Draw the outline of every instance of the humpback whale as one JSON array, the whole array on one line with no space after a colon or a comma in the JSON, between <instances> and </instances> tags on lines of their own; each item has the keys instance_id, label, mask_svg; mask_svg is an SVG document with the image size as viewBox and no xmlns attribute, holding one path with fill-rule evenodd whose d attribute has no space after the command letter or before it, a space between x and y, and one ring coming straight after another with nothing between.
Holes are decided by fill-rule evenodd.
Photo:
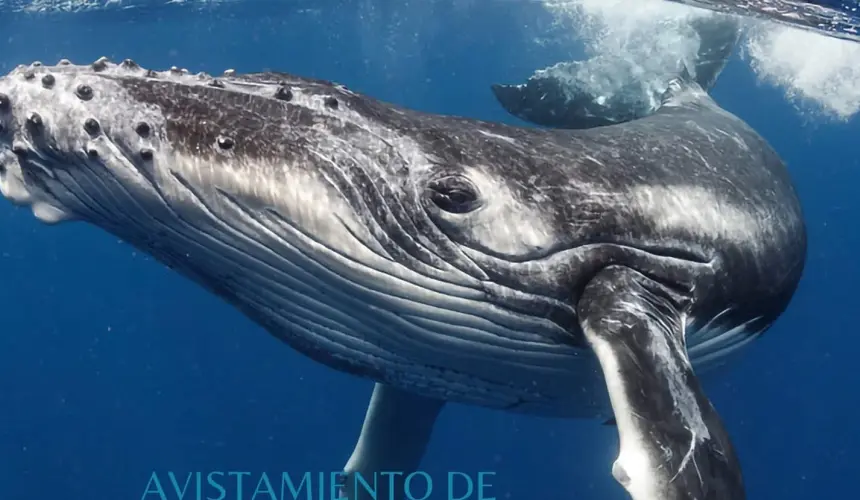
<instances>
[{"instance_id":1,"label":"humpback whale","mask_svg":"<svg viewBox=\"0 0 860 500\"><path fill-rule=\"evenodd\" d=\"M511 114L525 121L542 126L575 129L589 128L624 122L651 114L660 106L662 97L670 81L680 75L687 67L701 88L710 91L741 37L740 18L728 15L710 14L706 17L696 17L681 25L669 28L692 44L699 42L695 53L686 54L678 46L669 51L662 47L654 53L642 51L628 54L602 53L584 61L562 62L537 71L523 84L493 84L491 88L498 102Z\"/></svg>"},{"instance_id":2,"label":"humpback whale","mask_svg":"<svg viewBox=\"0 0 860 500\"><path fill-rule=\"evenodd\" d=\"M671 81L657 112L622 124L584 130L523 128L465 118L422 113L387 103L331 82L278 73L195 75L178 68L155 72L128 60L115 64L103 58L92 64L22 65L0 79L0 192L48 224L79 220L111 232L214 293L294 349L334 369L375 381L363 428L344 470L344 488L353 499L361 493L350 478L418 467L436 419L448 401L535 415L575 418L615 418L620 447L610 472L634 500L745 499L741 467L721 419L701 387L699 375L765 332L789 305L805 265L806 235L801 207L782 160L766 141L740 119L719 107L693 80Z\"/></svg>"}]
</instances>

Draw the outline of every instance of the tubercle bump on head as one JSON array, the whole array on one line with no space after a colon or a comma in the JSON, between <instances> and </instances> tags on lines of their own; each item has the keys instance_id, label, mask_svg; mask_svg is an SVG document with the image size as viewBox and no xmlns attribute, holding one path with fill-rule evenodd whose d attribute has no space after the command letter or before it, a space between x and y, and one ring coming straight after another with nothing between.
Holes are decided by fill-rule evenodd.
<instances>
[{"instance_id":1,"label":"tubercle bump on head","mask_svg":"<svg viewBox=\"0 0 860 500\"><path fill-rule=\"evenodd\" d=\"M344 96L353 94L344 86L330 81L310 79L279 73L240 74L234 69L227 69L219 76L213 76L205 72L192 73L187 69L174 66L164 71L159 71L145 68L132 59L125 59L118 63L113 63L108 57L101 57L91 63L84 65L76 65L68 59L62 59L54 66L47 66L37 60L28 65L19 65L8 74L5 78L20 78L26 81L39 81L44 88L49 89L55 87L57 74L89 73L118 78L136 78L169 81L190 85L203 85L214 88L252 93L287 103L292 101L296 92L302 88L314 87L314 94L325 94L320 96L324 107L333 112L338 110ZM92 88L82 84L74 93L82 100L87 101L94 97ZM0 99L0 113L4 106L9 106L9 95Z\"/></svg>"}]
</instances>

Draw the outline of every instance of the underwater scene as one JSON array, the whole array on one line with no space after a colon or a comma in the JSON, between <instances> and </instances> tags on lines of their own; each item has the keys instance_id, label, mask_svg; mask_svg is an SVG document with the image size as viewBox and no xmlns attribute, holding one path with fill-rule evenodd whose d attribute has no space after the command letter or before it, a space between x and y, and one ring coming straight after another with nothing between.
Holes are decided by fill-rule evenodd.
<instances>
[{"instance_id":1,"label":"underwater scene","mask_svg":"<svg viewBox=\"0 0 860 500\"><path fill-rule=\"evenodd\" d=\"M807 500L855 498L860 444L856 321L860 206L857 138L860 134L860 6L857 1L658 0L0 0L0 460L0 500L437 500Z\"/></svg>"}]
</instances>

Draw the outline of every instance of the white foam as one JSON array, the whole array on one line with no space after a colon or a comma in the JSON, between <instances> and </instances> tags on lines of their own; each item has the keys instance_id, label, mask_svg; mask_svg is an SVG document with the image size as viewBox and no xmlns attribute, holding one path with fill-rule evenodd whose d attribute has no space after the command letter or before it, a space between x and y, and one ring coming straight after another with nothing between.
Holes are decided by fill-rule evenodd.
<instances>
[{"instance_id":1,"label":"white foam","mask_svg":"<svg viewBox=\"0 0 860 500\"><path fill-rule=\"evenodd\" d=\"M849 119L860 111L860 43L823 36L812 32L780 25L761 23L751 29L747 41L745 54L760 80L782 87L787 98L805 107L812 105L827 115L843 120Z\"/></svg>"},{"instance_id":2,"label":"white foam","mask_svg":"<svg viewBox=\"0 0 860 500\"><path fill-rule=\"evenodd\" d=\"M746 20L747 36L743 42L742 53L755 72L759 81L780 87L788 99L821 118L828 117L846 120L860 112L860 44L770 22ZM712 12L662 0L542 0L547 9L561 21L573 24L591 54L612 54L640 61L653 61L656 54L665 57L687 57L698 49L698 39L682 28L690 19L714 16Z\"/></svg>"}]
</instances>

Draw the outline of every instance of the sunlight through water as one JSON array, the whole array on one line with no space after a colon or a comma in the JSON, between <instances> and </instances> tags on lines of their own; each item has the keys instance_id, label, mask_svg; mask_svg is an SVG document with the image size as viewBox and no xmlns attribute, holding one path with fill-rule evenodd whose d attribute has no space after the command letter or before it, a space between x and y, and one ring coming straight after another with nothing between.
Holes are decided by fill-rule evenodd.
<instances>
[{"instance_id":1,"label":"sunlight through water","mask_svg":"<svg viewBox=\"0 0 860 500\"><path fill-rule=\"evenodd\" d=\"M860 111L860 44L770 22L746 18L746 35L741 48L742 57L751 65L760 81L780 87L787 98L804 110L839 120L847 120ZM717 15L711 11L658 0L543 0L547 9L560 20L576 26L577 35L583 40L590 54L615 54L648 64L654 63L653 54L672 55L681 60L698 50L699 39L683 27L691 19Z\"/></svg>"}]
</instances>

